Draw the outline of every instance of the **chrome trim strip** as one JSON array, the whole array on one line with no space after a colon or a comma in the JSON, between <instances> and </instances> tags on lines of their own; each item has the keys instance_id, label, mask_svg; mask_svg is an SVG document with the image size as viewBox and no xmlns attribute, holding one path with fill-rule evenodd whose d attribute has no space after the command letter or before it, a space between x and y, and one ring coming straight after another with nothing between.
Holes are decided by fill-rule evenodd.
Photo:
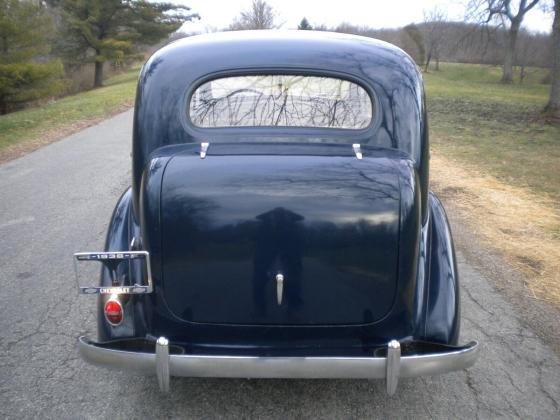
<instances>
[{"instance_id":1,"label":"chrome trim strip","mask_svg":"<svg viewBox=\"0 0 560 420\"><path fill-rule=\"evenodd\" d=\"M383 357L281 357L239 356L212 356L181 354L170 354L169 359L169 374L173 376L202 377L257 378L375 378L380 379L387 377L387 359ZM478 355L479 347L478 342L474 341L461 348L443 353L437 353L421 355L401 356L399 377L409 377L439 374L467 368L473 365ZM98 346L83 336L78 339L79 351L83 359L91 363L111 368L144 372L153 374L156 370L156 354L109 349Z\"/></svg>"},{"instance_id":2,"label":"chrome trim strip","mask_svg":"<svg viewBox=\"0 0 560 420\"><path fill-rule=\"evenodd\" d=\"M165 393L169 391L170 382L169 353L169 342L167 338L163 337L159 337L156 343L156 373L160 390Z\"/></svg>"},{"instance_id":3,"label":"chrome trim strip","mask_svg":"<svg viewBox=\"0 0 560 420\"><path fill-rule=\"evenodd\" d=\"M284 280L284 276L281 272L276 275L276 282L277 302L278 306L282 305L283 298Z\"/></svg>"}]
</instances>

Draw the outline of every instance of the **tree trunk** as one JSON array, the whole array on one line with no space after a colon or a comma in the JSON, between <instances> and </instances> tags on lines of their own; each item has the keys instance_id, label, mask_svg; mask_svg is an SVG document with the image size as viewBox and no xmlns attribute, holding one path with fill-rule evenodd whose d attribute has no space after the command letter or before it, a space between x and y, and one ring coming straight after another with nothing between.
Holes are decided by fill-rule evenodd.
<instances>
[{"instance_id":1,"label":"tree trunk","mask_svg":"<svg viewBox=\"0 0 560 420\"><path fill-rule=\"evenodd\" d=\"M424 72L428 72L429 68L429 66L431 59L432 55L431 48L428 52L424 69Z\"/></svg>"},{"instance_id":2,"label":"tree trunk","mask_svg":"<svg viewBox=\"0 0 560 420\"><path fill-rule=\"evenodd\" d=\"M95 88L100 87L103 85L103 64L105 64L101 61L95 61L94 82L94 86Z\"/></svg>"},{"instance_id":3,"label":"tree trunk","mask_svg":"<svg viewBox=\"0 0 560 420\"><path fill-rule=\"evenodd\" d=\"M502 83L513 83L513 68L515 52L516 43L519 29L521 21L516 20L512 20L510 28L508 32L507 31L506 45L503 68Z\"/></svg>"},{"instance_id":4,"label":"tree trunk","mask_svg":"<svg viewBox=\"0 0 560 420\"><path fill-rule=\"evenodd\" d=\"M526 76L526 72L525 65L521 65L520 68L519 80L519 84L521 84L523 83Z\"/></svg>"},{"instance_id":5,"label":"tree trunk","mask_svg":"<svg viewBox=\"0 0 560 420\"><path fill-rule=\"evenodd\" d=\"M553 120L560 122L560 0L555 0L554 9L555 13L552 30L552 50L553 48L552 54L551 85L550 98L545 110Z\"/></svg>"}]
</instances>

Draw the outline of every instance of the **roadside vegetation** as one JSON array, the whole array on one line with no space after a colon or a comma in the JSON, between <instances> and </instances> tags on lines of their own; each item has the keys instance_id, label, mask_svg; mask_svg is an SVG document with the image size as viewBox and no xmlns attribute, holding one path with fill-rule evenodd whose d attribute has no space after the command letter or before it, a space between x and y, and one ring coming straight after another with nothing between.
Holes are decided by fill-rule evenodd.
<instances>
[{"instance_id":1,"label":"roadside vegetation","mask_svg":"<svg viewBox=\"0 0 560 420\"><path fill-rule=\"evenodd\" d=\"M34 107L4 115L0 115L0 162L14 158L64 136L93 124L117 112L131 107L133 103L139 68L135 67L129 71L105 80L105 87L69 96Z\"/></svg>"},{"instance_id":2,"label":"roadside vegetation","mask_svg":"<svg viewBox=\"0 0 560 420\"><path fill-rule=\"evenodd\" d=\"M432 188L476 231L483 242L502 253L507 260L525 274L528 295L560 305L560 127L544 123L539 114L548 99L549 86L540 84L543 70L529 69L523 85L500 84L501 68L478 65L441 64L441 71L425 74L425 79L430 120L430 135L432 154Z\"/></svg>"},{"instance_id":3,"label":"roadside vegetation","mask_svg":"<svg viewBox=\"0 0 560 420\"><path fill-rule=\"evenodd\" d=\"M198 15L189 13L190 7L166 2L152 2L141 0L91 0L85 1L59 0L30 1L26 0L0 0L0 115L20 110L26 107L36 105L36 101L57 98L91 88L103 87L106 71L124 70L136 61L143 59L150 47L162 42L168 42L169 36L178 30L184 22L196 19ZM89 82L82 80L88 69L93 70Z\"/></svg>"}]
</instances>

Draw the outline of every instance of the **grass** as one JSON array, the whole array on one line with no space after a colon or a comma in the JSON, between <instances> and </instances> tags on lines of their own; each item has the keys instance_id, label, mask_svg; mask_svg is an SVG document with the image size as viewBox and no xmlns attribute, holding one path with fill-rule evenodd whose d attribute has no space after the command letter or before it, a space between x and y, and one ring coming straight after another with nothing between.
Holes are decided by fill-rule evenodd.
<instances>
[{"instance_id":1,"label":"grass","mask_svg":"<svg viewBox=\"0 0 560 420\"><path fill-rule=\"evenodd\" d=\"M538 83L544 75L542 71L534 69L524 84L504 85L499 83L500 68L476 65L443 64L442 71L426 74L425 78L432 145L433 149L449 157L456 158L496 177L501 181L548 195L556 202L560 202L560 128L542 123L538 115L545 105L548 97L549 86Z\"/></svg>"},{"instance_id":2,"label":"grass","mask_svg":"<svg viewBox=\"0 0 560 420\"><path fill-rule=\"evenodd\" d=\"M132 106L139 68L135 68L129 71L106 80L104 87L62 98L39 106L0 116L0 152L9 152L8 149L16 147L23 148L38 142L47 137L60 137L59 133L65 133L76 124L81 127L110 115L126 106Z\"/></svg>"},{"instance_id":3,"label":"grass","mask_svg":"<svg viewBox=\"0 0 560 420\"><path fill-rule=\"evenodd\" d=\"M440 72L425 74L425 80L430 121L430 134L432 153L432 186L455 212L472 227L483 243L501 252L507 260L525 274L528 296L548 301L560 307L560 127L543 124L538 115L547 102L549 86L539 83L544 73L534 69L524 84L505 85L499 84L500 68L471 65L444 64Z\"/></svg>"}]
</instances>

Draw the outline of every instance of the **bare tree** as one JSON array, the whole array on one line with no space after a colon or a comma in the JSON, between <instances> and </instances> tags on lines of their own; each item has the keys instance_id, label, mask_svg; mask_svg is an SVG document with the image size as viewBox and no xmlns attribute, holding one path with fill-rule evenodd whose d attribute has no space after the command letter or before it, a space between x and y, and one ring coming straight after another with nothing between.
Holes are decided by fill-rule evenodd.
<instances>
[{"instance_id":1,"label":"bare tree","mask_svg":"<svg viewBox=\"0 0 560 420\"><path fill-rule=\"evenodd\" d=\"M560 122L560 0L554 0L554 18L552 32L552 55L553 60L551 74L552 81L549 101L545 109L545 110L549 115L551 120L558 122Z\"/></svg>"},{"instance_id":2,"label":"bare tree","mask_svg":"<svg viewBox=\"0 0 560 420\"><path fill-rule=\"evenodd\" d=\"M275 14L273 9L265 0L253 0L251 9L246 11L241 12L240 16L234 19L233 23L229 27L230 30L251 30L270 29L275 28L274 20L275 18Z\"/></svg>"},{"instance_id":3,"label":"bare tree","mask_svg":"<svg viewBox=\"0 0 560 420\"><path fill-rule=\"evenodd\" d=\"M531 36L531 33L525 29L521 29L517 42L517 49L516 51L514 65L519 67L519 82L521 85L530 74L535 72L535 69L531 69L539 62L539 55L543 53L540 50L542 43L538 36Z\"/></svg>"},{"instance_id":4,"label":"bare tree","mask_svg":"<svg viewBox=\"0 0 560 420\"><path fill-rule=\"evenodd\" d=\"M425 45L426 55L426 60L424 70L427 73L432 57L436 62L435 70L439 70L439 65L441 53L442 45L445 39L447 24L446 26L447 16L443 11L437 7L435 7L429 11L424 11L424 23L421 29Z\"/></svg>"},{"instance_id":5,"label":"bare tree","mask_svg":"<svg viewBox=\"0 0 560 420\"><path fill-rule=\"evenodd\" d=\"M505 45L502 80L503 83L513 83L513 66L518 34L523 20L527 12L528 12L538 4L540 0L520 0L516 2L512 0L470 0L469 7L469 15L477 20L486 24L494 22L508 27Z\"/></svg>"},{"instance_id":6,"label":"bare tree","mask_svg":"<svg viewBox=\"0 0 560 420\"><path fill-rule=\"evenodd\" d=\"M431 63L437 62L438 55L441 61L495 65L503 65L503 54L507 28L475 23L446 21L441 23L442 28L438 28L442 33L437 54L432 53ZM419 37L414 28L382 29L376 29L366 26L358 26L347 23L343 23L335 27L328 27L324 25L314 26L313 30L342 32L380 39L398 46L411 55L418 63L422 62L423 50L425 54L422 66L424 68L430 42L424 39L425 23L418 23ZM525 75L530 75L529 67L550 68L552 64L551 55L551 38L549 34L533 32L521 29L518 36L515 66L525 66Z\"/></svg>"}]
</instances>

